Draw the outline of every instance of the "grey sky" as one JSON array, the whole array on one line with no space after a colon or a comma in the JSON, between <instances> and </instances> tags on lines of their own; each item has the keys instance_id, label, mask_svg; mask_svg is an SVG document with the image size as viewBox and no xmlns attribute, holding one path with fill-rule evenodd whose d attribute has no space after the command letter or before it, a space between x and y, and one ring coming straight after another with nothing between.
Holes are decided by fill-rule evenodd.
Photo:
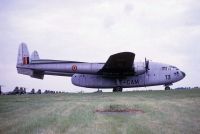
<instances>
[{"instance_id":1,"label":"grey sky","mask_svg":"<svg viewBox=\"0 0 200 134\"><path fill-rule=\"evenodd\" d=\"M130 51L136 53L136 61L143 61L146 56L150 60L171 64L177 66L186 73L186 77L181 81L174 84L174 87L181 86L199 86L200 73L200 1L198 0L144 0L100 0L96 1L90 0L60 0L56 1L52 0L1 0L0 5L0 84L7 86L2 89L13 89L16 85L31 88L35 88L71 91L78 91L84 89L72 86L70 78L63 77L45 76L44 80L31 79L30 77L17 74L15 66L16 65L17 51L19 43L23 42L27 43L30 51L38 50L39 54L41 58L95 62L105 62L110 55L117 52Z\"/></svg>"}]
</instances>

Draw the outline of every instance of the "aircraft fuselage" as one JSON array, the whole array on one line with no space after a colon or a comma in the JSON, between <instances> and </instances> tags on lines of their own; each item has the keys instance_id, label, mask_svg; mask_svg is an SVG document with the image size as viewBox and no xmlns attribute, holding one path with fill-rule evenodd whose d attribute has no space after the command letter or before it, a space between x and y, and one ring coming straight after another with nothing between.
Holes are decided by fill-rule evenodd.
<instances>
[{"instance_id":1,"label":"aircraft fuselage","mask_svg":"<svg viewBox=\"0 0 200 134\"><path fill-rule=\"evenodd\" d=\"M41 75L49 75L68 76L72 76L72 83L77 86L83 87L94 88L111 88L119 86L124 88L135 87L151 86L158 85L169 85L180 80L185 77L185 74L177 68L173 66L165 64L154 62L149 62L149 68L148 72L145 72L144 62L135 62L133 65L133 69L137 69L136 73L138 75L122 77L117 78L107 77L103 75L97 75L97 74L101 69L104 65L104 63L88 63L72 62L74 61L67 63L64 62L60 63L59 61L49 62L47 59L48 63L43 62L43 63L38 62L36 63L32 63L25 65L23 65L23 69L32 70L36 70L31 72L30 71L30 75L34 76L34 72L40 76L40 72L44 72ZM22 67L19 68L22 69ZM39 70L39 72L36 71Z\"/></svg>"},{"instance_id":2,"label":"aircraft fuselage","mask_svg":"<svg viewBox=\"0 0 200 134\"><path fill-rule=\"evenodd\" d=\"M113 88L113 91L122 91L122 88L138 87L142 87L159 85L163 85L167 87L175 82L179 81L185 77L185 73L180 70L176 67L166 64L155 62L147 61L145 58L145 62L134 62L135 54L130 52L124 52L115 54L110 56L106 63L90 63L86 62L66 61L54 60L40 59L37 51L34 51L29 59L29 53L26 44L22 43L19 48L18 53L17 69L18 73L28 75L34 78L43 79L45 75L50 75L65 76L72 77L71 80L74 85L82 87L93 88Z\"/></svg>"}]
</instances>

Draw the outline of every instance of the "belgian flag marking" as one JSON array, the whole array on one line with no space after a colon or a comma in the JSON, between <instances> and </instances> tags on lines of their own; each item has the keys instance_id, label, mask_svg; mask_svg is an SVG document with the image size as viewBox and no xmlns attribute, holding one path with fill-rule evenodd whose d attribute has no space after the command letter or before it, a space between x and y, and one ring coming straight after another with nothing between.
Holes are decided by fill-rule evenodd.
<instances>
[{"instance_id":1,"label":"belgian flag marking","mask_svg":"<svg viewBox=\"0 0 200 134\"><path fill-rule=\"evenodd\" d=\"M23 64L29 64L29 57L23 57Z\"/></svg>"}]
</instances>

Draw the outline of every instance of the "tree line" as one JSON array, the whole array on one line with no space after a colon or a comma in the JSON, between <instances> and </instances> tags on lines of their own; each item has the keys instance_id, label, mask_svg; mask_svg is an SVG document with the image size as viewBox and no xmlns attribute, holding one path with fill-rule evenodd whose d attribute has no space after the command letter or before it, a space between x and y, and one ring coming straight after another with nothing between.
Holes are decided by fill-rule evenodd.
<instances>
[{"instance_id":1,"label":"tree line","mask_svg":"<svg viewBox=\"0 0 200 134\"><path fill-rule=\"evenodd\" d=\"M26 88L22 87L20 87L16 86L13 91L5 93L2 92L0 87L0 94L7 95L16 95L31 94L52 94L61 93L65 93L63 92L59 91L45 90L43 93L40 88L39 90L38 88L37 92L34 88L29 92L26 91Z\"/></svg>"}]
</instances>

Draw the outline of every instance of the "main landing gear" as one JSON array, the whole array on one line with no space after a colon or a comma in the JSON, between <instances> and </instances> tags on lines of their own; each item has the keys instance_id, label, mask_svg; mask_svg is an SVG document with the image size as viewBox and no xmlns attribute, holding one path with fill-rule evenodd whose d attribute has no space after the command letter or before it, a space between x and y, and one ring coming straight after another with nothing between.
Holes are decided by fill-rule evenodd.
<instances>
[{"instance_id":1,"label":"main landing gear","mask_svg":"<svg viewBox=\"0 0 200 134\"><path fill-rule=\"evenodd\" d=\"M113 90L113 92L122 92L123 88L122 90L122 87L114 87Z\"/></svg>"},{"instance_id":2,"label":"main landing gear","mask_svg":"<svg viewBox=\"0 0 200 134\"><path fill-rule=\"evenodd\" d=\"M170 90L170 87L169 86L165 86L165 90Z\"/></svg>"}]
</instances>

